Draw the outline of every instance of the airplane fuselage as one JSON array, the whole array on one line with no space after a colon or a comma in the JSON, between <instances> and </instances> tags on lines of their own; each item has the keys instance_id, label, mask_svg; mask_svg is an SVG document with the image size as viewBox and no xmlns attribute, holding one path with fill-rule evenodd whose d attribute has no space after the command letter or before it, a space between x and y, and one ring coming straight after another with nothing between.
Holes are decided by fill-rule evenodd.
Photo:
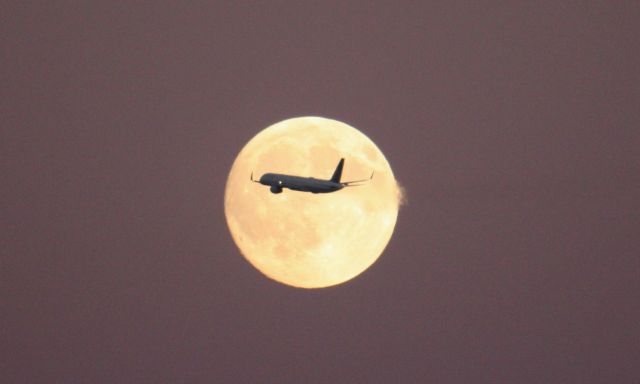
<instances>
[{"instance_id":1,"label":"airplane fuselage","mask_svg":"<svg viewBox=\"0 0 640 384\"><path fill-rule=\"evenodd\" d=\"M271 173L268 173L261 176L258 183L269 186L272 193L281 193L283 188L287 188L292 190L315 193L330 193L341 189L345 186L339 182L335 182L330 180L325 180L308 177L304 177Z\"/></svg>"}]
</instances>

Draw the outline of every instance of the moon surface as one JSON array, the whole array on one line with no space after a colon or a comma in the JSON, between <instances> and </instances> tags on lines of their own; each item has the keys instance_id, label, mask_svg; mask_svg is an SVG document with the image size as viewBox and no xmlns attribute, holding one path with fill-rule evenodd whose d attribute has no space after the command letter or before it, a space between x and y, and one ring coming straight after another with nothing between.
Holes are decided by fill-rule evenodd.
<instances>
[{"instance_id":1,"label":"moon surface","mask_svg":"<svg viewBox=\"0 0 640 384\"><path fill-rule=\"evenodd\" d=\"M256 268L270 278L288 285L304 288L319 288L343 283L362 273L378 259L392 236L397 218L400 199L400 191L388 162L377 146L360 131L342 122L320 117L299 117L286 120L267 127L250 140L239 153L232 166L225 189L225 215L232 237L244 257ZM268 172L326 179L330 178L339 160L345 157L342 181L365 179L375 172L372 180L363 186L346 188L332 193L314 194L284 189L281 194L272 194L267 186L251 182L250 173L256 178Z\"/></svg>"}]
</instances>

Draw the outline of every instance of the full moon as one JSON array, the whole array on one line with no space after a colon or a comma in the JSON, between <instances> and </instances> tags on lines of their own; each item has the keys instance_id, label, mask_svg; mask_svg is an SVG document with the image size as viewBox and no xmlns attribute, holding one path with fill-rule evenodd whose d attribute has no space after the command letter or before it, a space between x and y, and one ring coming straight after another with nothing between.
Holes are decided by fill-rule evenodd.
<instances>
[{"instance_id":1,"label":"full moon","mask_svg":"<svg viewBox=\"0 0 640 384\"><path fill-rule=\"evenodd\" d=\"M360 131L342 122L320 117L300 117L286 120L267 127L250 140L239 153L231 168L225 188L225 215L230 232L242 255L256 268L268 277L284 284L302 288L320 288L343 283L362 273L378 259L392 236L397 218L400 199L400 191L388 162L378 147ZM340 158L345 158L342 181L366 179L374 172L373 179L362 186L345 188L332 193L316 194L285 189L279 194L272 194L267 186L250 182L252 171L255 179L268 172L324 179L330 178Z\"/></svg>"}]
</instances>

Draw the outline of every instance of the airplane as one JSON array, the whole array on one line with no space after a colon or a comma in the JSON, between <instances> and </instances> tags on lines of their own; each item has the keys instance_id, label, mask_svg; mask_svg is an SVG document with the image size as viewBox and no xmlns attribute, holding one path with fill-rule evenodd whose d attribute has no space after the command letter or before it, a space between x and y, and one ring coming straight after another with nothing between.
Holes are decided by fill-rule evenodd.
<instances>
[{"instance_id":1,"label":"airplane","mask_svg":"<svg viewBox=\"0 0 640 384\"><path fill-rule=\"evenodd\" d=\"M295 191L310 192L315 194L320 193L329 193L337 191L347 187L360 186L366 184L357 184L369 181L373 178L373 171L369 179L358 180L343 182L340 181L344 164L344 158L341 158L331 178L327 180L310 177L304 177L271 173L267 173L261 176L259 180L253 179L253 172L251 173L250 180L263 185L270 186L270 191L274 194L278 194L282 192L284 187Z\"/></svg>"}]
</instances>

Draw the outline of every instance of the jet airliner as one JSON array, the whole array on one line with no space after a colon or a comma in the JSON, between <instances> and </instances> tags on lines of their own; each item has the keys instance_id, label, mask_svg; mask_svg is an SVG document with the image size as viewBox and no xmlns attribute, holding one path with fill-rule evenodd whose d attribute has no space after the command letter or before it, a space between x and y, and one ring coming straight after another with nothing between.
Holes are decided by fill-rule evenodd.
<instances>
[{"instance_id":1,"label":"jet airliner","mask_svg":"<svg viewBox=\"0 0 640 384\"><path fill-rule=\"evenodd\" d=\"M340 181L344 164L344 158L341 158L331 178L327 180L310 177L304 177L271 173L267 173L261 176L259 180L254 180L252 172L250 180L263 185L270 186L270 191L275 194L281 193L284 187L295 191L310 192L315 194L320 193L330 193L340 190L345 187L359 186L365 184L358 184L371 180L373 176L373 172L369 179L358 180L343 182Z\"/></svg>"}]
</instances>

